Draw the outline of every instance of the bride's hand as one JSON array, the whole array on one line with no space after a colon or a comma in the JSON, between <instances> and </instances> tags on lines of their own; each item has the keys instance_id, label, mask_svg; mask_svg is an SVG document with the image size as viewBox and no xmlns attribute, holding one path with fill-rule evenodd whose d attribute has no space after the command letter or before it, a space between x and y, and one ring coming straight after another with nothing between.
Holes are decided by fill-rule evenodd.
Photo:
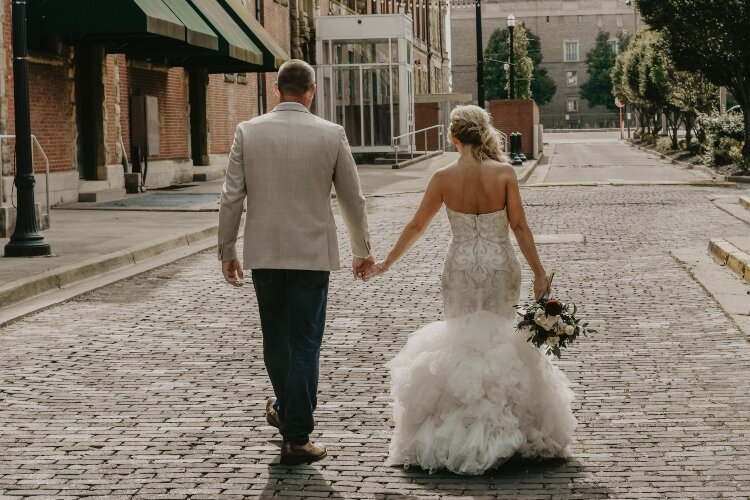
<instances>
[{"instance_id":1,"label":"bride's hand","mask_svg":"<svg viewBox=\"0 0 750 500\"><path fill-rule=\"evenodd\" d=\"M538 300L544 297L548 290L550 285L548 276L544 273L543 275L535 277L534 282L534 293L536 300Z\"/></svg>"},{"instance_id":2,"label":"bride's hand","mask_svg":"<svg viewBox=\"0 0 750 500\"><path fill-rule=\"evenodd\" d=\"M384 261L380 261L371 266L364 274L363 279L366 282L373 278L385 273L388 269L385 264Z\"/></svg>"}]
</instances>

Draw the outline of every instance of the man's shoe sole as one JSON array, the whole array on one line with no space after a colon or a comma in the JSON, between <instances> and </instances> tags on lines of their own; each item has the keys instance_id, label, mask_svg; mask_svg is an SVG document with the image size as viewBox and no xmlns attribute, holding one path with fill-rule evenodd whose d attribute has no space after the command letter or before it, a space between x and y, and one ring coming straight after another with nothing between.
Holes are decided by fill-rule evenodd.
<instances>
[{"instance_id":1,"label":"man's shoe sole","mask_svg":"<svg viewBox=\"0 0 750 500\"><path fill-rule=\"evenodd\" d=\"M282 456L280 460L280 465L293 465L310 464L323 459L327 457L327 451L324 454L318 457L286 457Z\"/></svg>"}]
</instances>

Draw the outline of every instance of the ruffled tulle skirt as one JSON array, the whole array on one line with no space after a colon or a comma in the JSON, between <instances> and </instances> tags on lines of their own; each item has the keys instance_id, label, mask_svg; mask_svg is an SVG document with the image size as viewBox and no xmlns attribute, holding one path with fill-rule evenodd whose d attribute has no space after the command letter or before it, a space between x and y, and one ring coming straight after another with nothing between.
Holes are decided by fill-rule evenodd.
<instances>
[{"instance_id":1,"label":"ruffled tulle skirt","mask_svg":"<svg viewBox=\"0 0 750 500\"><path fill-rule=\"evenodd\" d=\"M416 465L431 472L443 468L461 474L481 474L517 454L527 458L563 457L577 422L570 409L573 395L567 378L541 351L531 344L517 331L513 322L486 311L480 311L463 317L432 323L411 334L405 347L386 365L391 371L391 394L394 401L395 430L390 446L388 464Z\"/></svg>"}]
</instances>

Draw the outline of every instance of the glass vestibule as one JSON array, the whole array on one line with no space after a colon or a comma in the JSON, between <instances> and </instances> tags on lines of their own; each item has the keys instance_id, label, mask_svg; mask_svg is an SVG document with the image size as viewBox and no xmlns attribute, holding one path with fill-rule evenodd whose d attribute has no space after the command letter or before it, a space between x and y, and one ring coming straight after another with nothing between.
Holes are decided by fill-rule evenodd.
<instances>
[{"instance_id":1,"label":"glass vestibule","mask_svg":"<svg viewBox=\"0 0 750 500\"><path fill-rule=\"evenodd\" d=\"M319 33L317 74L319 91L315 110L318 115L343 126L353 151L362 152L391 151L392 138L412 130L413 125L412 41L403 36L391 36L384 38L357 38L319 39L324 33ZM366 18L392 18L396 15L359 16ZM406 138L399 144L407 146L410 138ZM341 29L330 30L345 35ZM346 16L349 20L354 16Z\"/></svg>"}]
</instances>

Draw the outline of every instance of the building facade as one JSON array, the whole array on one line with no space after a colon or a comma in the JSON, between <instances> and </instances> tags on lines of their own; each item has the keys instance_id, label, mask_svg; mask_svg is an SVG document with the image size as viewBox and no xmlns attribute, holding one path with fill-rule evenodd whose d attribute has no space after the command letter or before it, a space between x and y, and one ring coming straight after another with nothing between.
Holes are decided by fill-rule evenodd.
<instances>
[{"instance_id":1,"label":"building facade","mask_svg":"<svg viewBox=\"0 0 750 500\"><path fill-rule=\"evenodd\" d=\"M76 12L91 2L30 0L28 10L29 48L29 78L32 130L49 159L51 205L78 201L80 193L124 189L125 155L133 165L148 160L146 187L154 188L193 180L194 174L214 171L217 178L222 173L237 123L265 112L278 103L272 89L276 68L288 58L290 12L287 0L187 0L143 2L120 0L92 4L103 8L83 16ZM11 1L0 0L0 54L6 61L0 68L0 134L14 134ZM2 167L5 203L10 202L14 160L12 140L2 140ZM35 154L38 201L44 202L44 162L39 153ZM96 20L96 27L81 25L88 18ZM146 139L142 120L148 116Z\"/></svg>"},{"instance_id":2,"label":"building facade","mask_svg":"<svg viewBox=\"0 0 750 500\"><path fill-rule=\"evenodd\" d=\"M494 30L506 28L506 18L511 13L515 15L517 24L523 24L540 38L543 60L541 66L547 69L550 76L557 86L557 90L551 102L540 107L540 119L545 128L582 128L616 126L616 114L600 106L590 107L580 94L581 85L588 80L586 55L594 46L599 31L609 32L612 47L619 51L618 37L632 35L641 23L636 11L623 0L516 0L482 1L483 48ZM452 87L454 92L471 93L475 100L477 95L476 64L476 40L474 4L464 4L454 3L450 12L451 26Z\"/></svg>"}]
</instances>

